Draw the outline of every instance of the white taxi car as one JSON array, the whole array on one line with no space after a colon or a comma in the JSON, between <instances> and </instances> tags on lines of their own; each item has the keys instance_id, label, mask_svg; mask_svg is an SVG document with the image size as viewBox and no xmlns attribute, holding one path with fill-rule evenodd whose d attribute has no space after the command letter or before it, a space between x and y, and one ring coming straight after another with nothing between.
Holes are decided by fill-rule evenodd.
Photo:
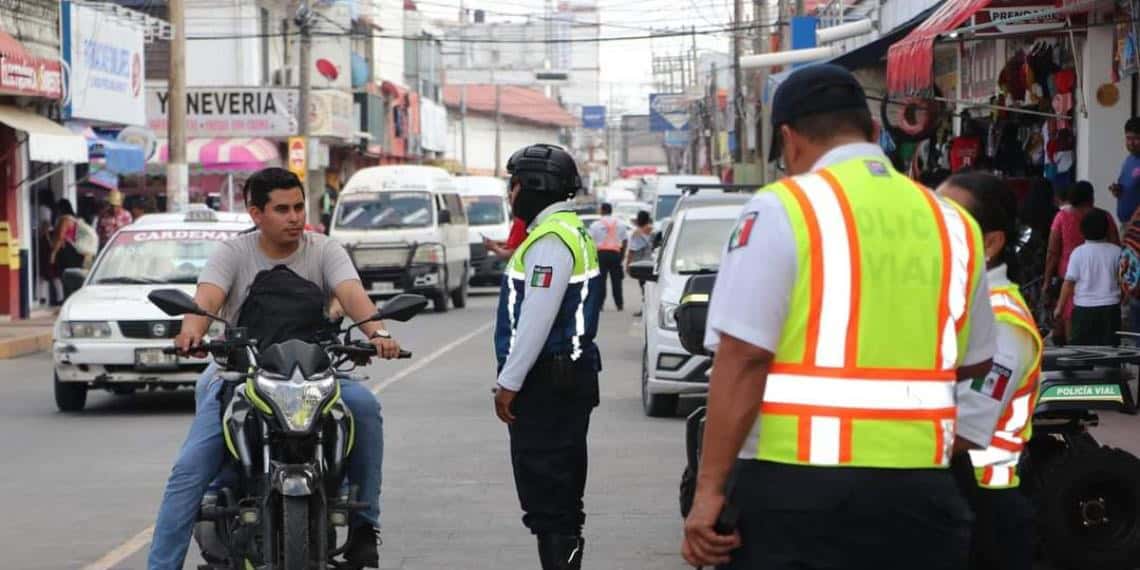
<instances>
[{"instance_id":1,"label":"white taxi car","mask_svg":"<svg viewBox=\"0 0 1140 570\"><path fill-rule=\"evenodd\" d=\"M174 388L193 385L207 365L207 359L185 358L162 354L181 329L181 319L168 316L147 300L147 295L154 289L178 286L193 294L199 274L210 255L220 243L236 236L253 225L247 213L213 212L203 207L193 207L184 213L146 215L116 233L100 253L86 276L77 275L78 269L63 277L74 284L82 277L82 283L61 308L53 333L54 391L57 407L62 411L79 411L84 408L88 389L104 389L119 394L130 394L139 389ZM223 331L216 322L210 331L215 336Z\"/></svg>"}]
</instances>

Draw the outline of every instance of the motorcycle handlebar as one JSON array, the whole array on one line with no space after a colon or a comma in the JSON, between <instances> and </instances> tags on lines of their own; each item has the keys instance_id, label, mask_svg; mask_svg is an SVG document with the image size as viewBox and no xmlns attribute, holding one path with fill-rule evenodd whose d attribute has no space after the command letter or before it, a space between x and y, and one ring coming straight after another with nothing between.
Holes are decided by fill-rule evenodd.
<instances>
[{"instance_id":1,"label":"motorcycle handlebar","mask_svg":"<svg viewBox=\"0 0 1140 570\"><path fill-rule=\"evenodd\" d=\"M232 342L222 341L210 341L202 343L188 351L184 352L175 346L165 347L162 350L163 354L170 354L184 356L198 352L215 353L229 350L238 346L245 346L245 345Z\"/></svg>"},{"instance_id":2,"label":"motorcycle handlebar","mask_svg":"<svg viewBox=\"0 0 1140 570\"><path fill-rule=\"evenodd\" d=\"M362 341L356 341L346 345L335 345L329 348L333 352L353 356L377 356L376 347L370 343ZM405 350L401 350L397 358L400 359L408 359L414 356L412 352Z\"/></svg>"}]
</instances>

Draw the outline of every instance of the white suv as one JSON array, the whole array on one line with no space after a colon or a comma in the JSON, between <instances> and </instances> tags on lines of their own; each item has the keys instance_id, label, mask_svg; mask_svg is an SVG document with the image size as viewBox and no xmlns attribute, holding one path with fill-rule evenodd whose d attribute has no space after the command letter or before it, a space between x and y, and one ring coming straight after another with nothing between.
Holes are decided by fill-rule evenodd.
<instances>
[{"instance_id":1,"label":"white suv","mask_svg":"<svg viewBox=\"0 0 1140 570\"><path fill-rule=\"evenodd\" d=\"M88 389L105 389L118 394L127 394L145 388L192 386L207 364L207 359L185 358L163 354L162 349L170 346L181 327L181 319L168 316L146 299L151 290L176 286L193 294L199 274L212 252L221 242L236 236L253 225L248 214L214 212L204 208L195 208L185 213L146 215L116 233L95 260L89 275L83 275L81 270L70 270L63 278L69 289L77 289L61 308L53 333L54 390L57 407L62 411L79 411L84 408ZM209 329L213 336L222 332L220 323Z\"/></svg>"},{"instance_id":2,"label":"white suv","mask_svg":"<svg viewBox=\"0 0 1140 570\"><path fill-rule=\"evenodd\" d=\"M647 277L644 308L645 345L643 350L641 384L643 407L647 415L657 417L675 415L680 394L706 394L711 361L707 357L691 355L681 346L678 336L675 312L686 283L693 274L717 272L725 244L743 208L743 204L692 208L679 213L670 224L654 262L641 262L630 268L633 277Z\"/></svg>"}]
</instances>

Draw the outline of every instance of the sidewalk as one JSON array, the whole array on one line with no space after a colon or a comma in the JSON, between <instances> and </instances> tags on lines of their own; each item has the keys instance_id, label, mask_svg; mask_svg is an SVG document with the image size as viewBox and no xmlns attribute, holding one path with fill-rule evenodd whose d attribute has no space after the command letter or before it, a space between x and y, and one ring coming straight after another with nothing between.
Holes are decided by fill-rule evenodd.
<instances>
[{"instance_id":1,"label":"sidewalk","mask_svg":"<svg viewBox=\"0 0 1140 570\"><path fill-rule=\"evenodd\" d=\"M9 359L50 349L52 340L52 329L56 316L49 314L38 314L27 320L13 321L0 321L0 359Z\"/></svg>"}]
</instances>

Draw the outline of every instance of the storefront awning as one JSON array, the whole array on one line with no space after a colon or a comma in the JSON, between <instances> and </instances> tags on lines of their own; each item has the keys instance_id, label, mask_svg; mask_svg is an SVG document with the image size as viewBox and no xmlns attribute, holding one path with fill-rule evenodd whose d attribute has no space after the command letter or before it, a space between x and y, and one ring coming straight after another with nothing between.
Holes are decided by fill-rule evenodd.
<instances>
[{"instance_id":1,"label":"storefront awning","mask_svg":"<svg viewBox=\"0 0 1140 570\"><path fill-rule=\"evenodd\" d=\"M972 17L976 12L989 4L991 0L955 0L946 2L925 21L898 43L891 47L888 53L887 72L887 87L892 95L916 93L929 90L933 84L934 43L937 36L955 29Z\"/></svg>"},{"instance_id":2,"label":"storefront awning","mask_svg":"<svg viewBox=\"0 0 1140 570\"><path fill-rule=\"evenodd\" d=\"M17 107L6 105L0 105L0 122L27 134L30 160L48 163L88 163L88 151L85 139L81 136L73 133L63 126L35 113Z\"/></svg>"},{"instance_id":3,"label":"storefront awning","mask_svg":"<svg viewBox=\"0 0 1140 570\"><path fill-rule=\"evenodd\" d=\"M197 138L187 140L186 158L188 164L200 166L204 170L214 172L249 172L281 163L277 143L263 138ZM168 142L163 141L150 161L151 165L168 163L169 151Z\"/></svg>"}]
</instances>

